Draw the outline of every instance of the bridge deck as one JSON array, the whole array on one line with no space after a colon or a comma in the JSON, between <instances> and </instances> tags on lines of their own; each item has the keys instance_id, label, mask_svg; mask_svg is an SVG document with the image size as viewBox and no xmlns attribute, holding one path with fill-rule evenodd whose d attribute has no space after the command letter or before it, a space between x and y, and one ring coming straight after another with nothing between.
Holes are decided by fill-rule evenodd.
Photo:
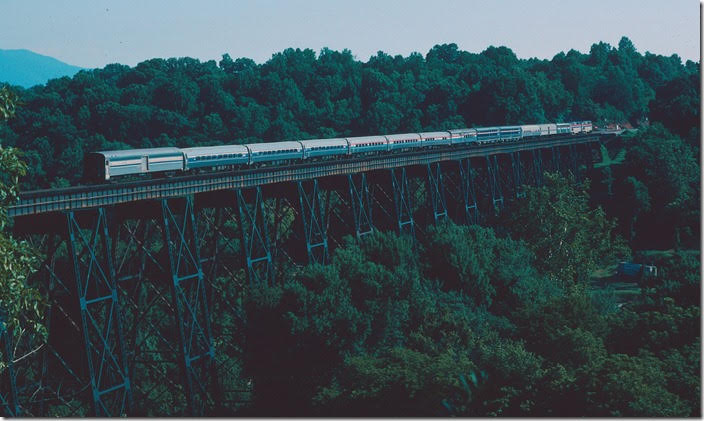
<instances>
[{"instance_id":1,"label":"bridge deck","mask_svg":"<svg viewBox=\"0 0 704 421\"><path fill-rule=\"evenodd\" d=\"M585 135L553 136L546 139L539 139L519 142L464 146L454 146L435 149L386 154L339 160L319 161L284 166L256 168L234 172L228 171L121 183L71 187L62 189L39 190L22 193L19 202L7 210L10 217L33 215L61 211L77 210L144 200L180 197L187 195L229 189L245 188L282 182L292 182L316 178L426 164L435 162L487 156L521 151L595 142L599 141L603 134L597 133Z\"/></svg>"}]
</instances>

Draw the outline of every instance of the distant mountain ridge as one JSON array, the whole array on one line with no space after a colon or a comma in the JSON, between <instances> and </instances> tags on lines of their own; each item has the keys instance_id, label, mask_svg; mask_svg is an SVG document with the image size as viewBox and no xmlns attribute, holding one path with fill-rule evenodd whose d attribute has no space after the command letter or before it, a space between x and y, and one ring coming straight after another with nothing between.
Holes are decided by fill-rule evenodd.
<instances>
[{"instance_id":1,"label":"distant mountain ridge","mask_svg":"<svg viewBox=\"0 0 704 421\"><path fill-rule=\"evenodd\" d=\"M65 76L72 76L84 68L65 63L52 57L41 55L25 49L6 50L0 49L0 84L5 84L17 85L27 88L40 84L45 84L48 80Z\"/></svg>"}]
</instances>

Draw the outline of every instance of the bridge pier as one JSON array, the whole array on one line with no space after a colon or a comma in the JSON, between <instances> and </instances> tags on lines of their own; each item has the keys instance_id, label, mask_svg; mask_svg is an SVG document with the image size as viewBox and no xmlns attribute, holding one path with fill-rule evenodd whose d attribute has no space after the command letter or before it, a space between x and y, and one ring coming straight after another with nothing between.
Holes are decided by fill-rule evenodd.
<instances>
[{"instance_id":1,"label":"bridge pier","mask_svg":"<svg viewBox=\"0 0 704 421\"><path fill-rule=\"evenodd\" d=\"M487 166L487 180L491 194L493 207L495 213L499 213L503 206L504 202L500 179L500 167L498 164L497 155L490 156L492 157L486 156Z\"/></svg>"},{"instance_id":2,"label":"bridge pier","mask_svg":"<svg viewBox=\"0 0 704 421\"><path fill-rule=\"evenodd\" d=\"M541 149L531 149L534 174L534 178L536 186L538 187L542 186L543 182L542 156Z\"/></svg>"},{"instance_id":3,"label":"bridge pier","mask_svg":"<svg viewBox=\"0 0 704 421\"><path fill-rule=\"evenodd\" d=\"M215 358L210 326L210 315L208 309L205 281L201 265L192 199L189 195L182 200L161 200L163 218L164 246L167 250L171 280L172 301L176 318L181 354L181 364L184 375L189 410L192 416L203 415L207 407L212 404L208 401L208 382L211 375L211 366Z\"/></svg>"},{"instance_id":4,"label":"bridge pier","mask_svg":"<svg viewBox=\"0 0 704 421\"><path fill-rule=\"evenodd\" d=\"M577 150L576 145L569 145L568 148L570 156L571 171L572 171L576 182L579 182L579 173L578 154Z\"/></svg>"},{"instance_id":5,"label":"bridge pier","mask_svg":"<svg viewBox=\"0 0 704 421\"><path fill-rule=\"evenodd\" d=\"M415 233L413 213L411 203L411 193L409 187L406 168L404 167L399 170L400 174L397 174L397 169L390 169L394 201L395 211L399 234L402 234L407 231L411 236L415 237Z\"/></svg>"},{"instance_id":6,"label":"bridge pier","mask_svg":"<svg viewBox=\"0 0 704 421\"><path fill-rule=\"evenodd\" d=\"M241 248L250 286L267 285L273 281L273 267L267 226L268 222L265 214L261 187L257 186L254 190L253 202L250 207L242 189L235 190L237 201L241 239Z\"/></svg>"},{"instance_id":7,"label":"bridge pier","mask_svg":"<svg viewBox=\"0 0 704 421\"><path fill-rule=\"evenodd\" d=\"M355 181L355 174L347 174L350 194L350 206L353 217L355 234L358 239L371 233L375 230L372 220L372 203L370 199L370 193L366 173L360 173L359 182Z\"/></svg>"},{"instance_id":8,"label":"bridge pier","mask_svg":"<svg viewBox=\"0 0 704 421\"><path fill-rule=\"evenodd\" d=\"M439 162L431 164L427 164L428 182L428 189L430 193L430 199L432 206L433 215L435 223L448 218L447 204L445 196L444 186L442 178L441 167Z\"/></svg>"},{"instance_id":9,"label":"bridge pier","mask_svg":"<svg viewBox=\"0 0 704 421\"><path fill-rule=\"evenodd\" d=\"M301 216L308 258L308 262L312 264L314 263L325 264L328 259L328 245L325 221L325 213L322 208L319 191L318 180L313 178L312 183L307 183L300 181L297 184L298 188Z\"/></svg>"},{"instance_id":10,"label":"bridge pier","mask_svg":"<svg viewBox=\"0 0 704 421\"><path fill-rule=\"evenodd\" d=\"M464 212L467 224L478 224L479 220L477 198L475 193L473 171L471 164L471 159L467 158L468 159L458 160L460 181L460 188L462 196L464 208Z\"/></svg>"},{"instance_id":11,"label":"bridge pier","mask_svg":"<svg viewBox=\"0 0 704 421\"><path fill-rule=\"evenodd\" d=\"M560 158L561 160L559 146L553 146L552 148L551 146L552 158L552 171L555 172L559 173L560 171Z\"/></svg>"},{"instance_id":12,"label":"bridge pier","mask_svg":"<svg viewBox=\"0 0 704 421\"><path fill-rule=\"evenodd\" d=\"M104 208L99 208L90 215L90 236L86 237L74 211L67 212L67 230L70 254L73 262L74 278L80 314L87 366L92 394L93 409L96 416L111 416L126 415L131 408L132 398L129 374L127 368L122 328L122 314L117 292L106 212Z\"/></svg>"},{"instance_id":13,"label":"bridge pier","mask_svg":"<svg viewBox=\"0 0 704 421\"><path fill-rule=\"evenodd\" d=\"M510 154L512 171L513 177L513 185L515 193L515 197L518 199L525 197L526 193L523 189L524 180L523 179L523 172L521 167L522 165L520 157L520 152L514 152Z\"/></svg>"}]
</instances>

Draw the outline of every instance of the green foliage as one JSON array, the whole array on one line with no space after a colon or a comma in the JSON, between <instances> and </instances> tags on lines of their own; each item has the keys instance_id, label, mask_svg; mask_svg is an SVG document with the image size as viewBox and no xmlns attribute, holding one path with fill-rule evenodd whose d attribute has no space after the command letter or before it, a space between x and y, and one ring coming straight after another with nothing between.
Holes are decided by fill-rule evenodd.
<instances>
[{"instance_id":1,"label":"green foliage","mask_svg":"<svg viewBox=\"0 0 704 421\"><path fill-rule=\"evenodd\" d=\"M538 270L566 286L587 279L600 262L628 253L621 240L613 235L616 222L608 219L601 208L590 209L588 193L574 186L574 181L555 174L545 173L545 186L538 187L526 186L526 199L515 203L513 208L506 212L503 223L513 237L524 240L536 257L535 265ZM526 221L536 221L536 223L526 223Z\"/></svg>"},{"instance_id":2,"label":"green foliage","mask_svg":"<svg viewBox=\"0 0 704 421\"><path fill-rule=\"evenodd\" d=\"M614 171L615 198L604 203L608 212L627 223L622 227L624 233L641 249L652 248L666 249L673 247L698 247L700 190L700 171L695 153L685 141L670 133L659 124L655 124L648 128L626 137L623 142L627 150L627 160Z\"/></svg>"},{"instance_id":3,"label":"green foliage","mask_svg":"<svg viewBox=\"0 0 704 421\"><path fill-rule=\"evenodd\" d=\"M27 166L21 160L17 149L0 146L0 329L7 329L18 337L28 332L46 337L46 330L42 324L42 319L44 312L44 301L39 291L29 285L28 278L36 269L39 263L38 256L26 241L17 240L7 233L8 222L7 207L16 202L19 194L19 178L26 174ZM13 114L16 98L12 92L4 88L0 93L0 117L7 118ZM3 367L3 358L0 358L0 371ZM12 356L17 359L22 356ZM0 353L5 353L4 348Z\"/></svg>"},{"instance_id":4,"label":"green foliage","mask_svg":"<svg viewBox=\"0 0 704 421\"><path fill-rule=\"evenodd\" d=\"M9 146L17 146L27 152L29 175L23 182L26 188L49 187L56 178L63 177L73 186L80 181L82 156L91 151L112 148L209 145L400 132L582 119L603 123L637 123L649 116L696 143L698 112L698 63L682 63L678 56L641 55L626 37L615 48L605 43L594 44L587 55L573 50L558 54L551 60L519 59L509 48L491 46L479 54L459 50L456 44L436 45L426 55L392 56L380 52L365 62L356 61L350 51L285 49L263 64L226 55L219 61L200 62L190 58L146 60L134 67L109 64L106 68L82 71L71 78L62 78L19 92L26 105L17 110L17 116L1 134ZM4 106L5 113L15 110Z\"/></svg>"},{"instance_id":5,"label":"green foliage","mask_svg":"<svg viewBox=\"0 0 704 421\"><path fill-rule=\"evenodd\" d=\"M678 304L686 306L700 306L701 263L699 250L680 250L660 253L639 253L637 260L657 266L658 276L644 280L643 285L644 291L655 301L660 302L667 297L673 298Z\"/></svg>"},{"instance_id":6,"label":"green foliage","mask_svg":"<svg viewBox=\"0 0 704 421\"><path fill-rule=\"evenodd\" d=\"M662 362L654 356L645 353L638 356L632 356L621 354L613 354L606 359L599 369L592 373L592 382L590 389L595 391L586 398L590 413L584 415L604 417L621 417L625 416L636 417L683 417L692 415L688 406L679 396L667 390L666 376Z\"/></svg>"},{"instance_id":7,"label":"green foliage","mask_svg":"<svg viewBox=\"0 0 704 421\"><path fill-rule=\"evenodd\" d=\"M666 127L675 133L682 137L688 136L693 129L699 127L699 116L698 112L700 108L699 75L698 71L680 75L657 88L655 98L651 101L650 108L651 108L650 117L654 120L660 121ZM699 143L692 142L693 146Z\"/></svg>"},{"instance_id":8,"label":"green foliage","mask_svg":"<svg viewBox=\"0 0 704 421\"><path fill-rule=\"evenodd\" d=\"M7 120L11 118L15 114L17 105L19 105L19 101L16 93L7 86L3 86L0 90L0 120Z\"/></svg>"},{"instance_id":9,"label":"green foliage","mask_svg":"<svg viewBox=\"0 0 704 421\"><path fill-rule=\"evenodd\" d=\"M508 314L512 308L518 307L528 302L538 302L559 291L550 287L554 284L540 279L533 266L534 256L525 243L496 236L493 230L476 226L461 226L450 223L429 228L423 255L421 259L427 266L425 272L425 278L441 280L445 289L461 291L471 297L476 305L491 307L495 314Z\"/></svg>"}]
</instances>

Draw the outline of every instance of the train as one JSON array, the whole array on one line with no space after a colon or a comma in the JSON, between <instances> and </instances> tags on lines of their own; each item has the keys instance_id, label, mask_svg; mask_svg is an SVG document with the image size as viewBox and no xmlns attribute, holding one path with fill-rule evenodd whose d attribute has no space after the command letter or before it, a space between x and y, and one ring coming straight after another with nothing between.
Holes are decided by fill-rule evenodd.
<instances>
[{"instance_id":1,"label":"train","mask_svg":"<svg viewBox=\"0 0 704 421\"><path fill-rule=\"evenodd\" d=\"M157 174L166 175L176 173L204 171L219 169L252 167L315 159L338 159L348 156L443 146L477 144L529 140L536 137L552 135L590 133L593 127L591 121L576 122L456 129L442 131L340 138L269 142L239 145L228 145L182 148L170 147L92 152L86 155L84 162L84 179L90 182L105 182L120 177L147 174Z\"/></svg>"}]
</instances>

